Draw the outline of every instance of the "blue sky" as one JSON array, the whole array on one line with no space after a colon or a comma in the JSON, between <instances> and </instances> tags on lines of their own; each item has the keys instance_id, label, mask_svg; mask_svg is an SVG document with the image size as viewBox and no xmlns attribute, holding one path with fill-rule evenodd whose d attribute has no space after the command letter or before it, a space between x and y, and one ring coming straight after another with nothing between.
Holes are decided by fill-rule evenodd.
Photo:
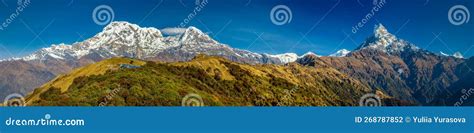
<instances>
[{"instance_id":1,"label":"blue sky","mask_svg":"<svg viewBox=\"0 0 474 133\"><path fill-rule=\"evenodd\" d=\"M351 50L355 48L373 33L374 24L382 23L391 32L401 38L409 41L420 47L437 53L441 51L451 54L458 51L469 57L474 55L474 19L456 26L448 20L448 13L450 8L456 5L463 5L472 12L474 8L473 0L387 0L384 6L355 33L352 32L352 27L357 25L374 7L373 0L233 0L208 0L208 3L186 26L194 26L202 30L220 42L224 43L236 48L245 49L256 52L275 54L279 53L294 52L298 54L303 54L309 51L323 55L327 55L343 48ZM126 21L137 24L143 27L154 27L161 29L168 27L177 27L195 8L195 0L50 0L31 0L30 4L14 19L0 31L0 59L12 57L24 56L37 50L54 44L65 43L69 44L89 38L101 31L104 26L96 24L93 20L92 13L95 8L100 5L108 5L113 9L115 21ZM275 25L270 18L270 12L278 5L286 5L291 11L291 21L282 25ZM17 9L17 0L2 0L0 4L0 24L5 23L7 18Z\"/></svg>"}]
</instances>

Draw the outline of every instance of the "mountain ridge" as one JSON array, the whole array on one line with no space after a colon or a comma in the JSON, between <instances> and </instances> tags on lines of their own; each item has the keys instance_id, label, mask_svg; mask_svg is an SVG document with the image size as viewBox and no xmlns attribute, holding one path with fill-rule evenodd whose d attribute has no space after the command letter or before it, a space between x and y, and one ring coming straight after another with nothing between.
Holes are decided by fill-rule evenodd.
<instances>
[{"instance_id":1,"label":"mountain ridge","mask_svg":"<svg viewBox=\"0 0 474 133\"><path fill-rule=\"evenodd\" d=\"M0 74L1 81L11 81L4 75L13 74L15 79L26 79L25 75L34 82L22 80L7 82L3 82L2 90L6 93L10 93L23 89L22 93L29 92L59 75L68 73L76 68L92 64L115 57L124 57L151 61L174 62L186 62L191 61L201 54L212 56L219 56L234 62L253 65L268 64L280 64L291 65L295 63L319 69L330 69L351 77L370 87L374 91L379 91L391 97L410 103L416 103L422 105L430 105L434 103L443 103L436 100L444 93L453 93L457 89L448 89L452 84L456 84L459 80L465 77L457 71L463 71L461 65L465 64L466 59L449 56L441 56L420 48L409 42L398 38L389 32L382 24L376 25L373 35L369 36L356 50L350 51L342 49L332 56L322 56L309 52L301 56L293 53L287 53L274 55L256 53L246 50L236 49L215 40L195 27L189 27L181 34L165 36L158 29L151 27L142 27L122 21L111 23L104 27L103 31L88 39L71 45L61 44L42 49L28 56L0 62L0 67L7 67L10 63L22 65L20 70L14 71L7 69ZM1 92L0 96L5 95Z\"/></svg>"},{"instance_id":2,"label":"mountain ridge","mask_svg":"<svg viewBox=\"0 0 474 133\"><path fill-rule=\"evenodd\" d=\"M0 73L0 79L2 79L0 98L12 93L20 93L25 94L42 85L58 75L67 73L76 68L88 65L106 59L117 57L127 57L148 60L156 60L169 62L184 61L188 61L198 54L204 53L210 55L222 56L233 61L252 64L266 63L279 64L287 63L288 58L279 58L279 56L271 56L255 53L245 50L236 49L216 41L195 27L188 27L184 33L171 36L163 36L160 30L152 27L143 27L123 21L112 22L103 28L103 30L92 37L81 42L77 42L70 45L64 43L41 49L31 54L21 58L13 58L0 61L0 68L5 68ZM11 64L18 64L24 66L14 70L15 66ZM24 79L30 79L30 81L22 80ZM12 81L10 79L18 79Z\"/></svg>"},{"instance_id":3,"label":"mountain ridge","mask_svg":"<svg viewBox=\"0 0 474 133\"><path fill-rule=\"evenodd\" d=\"M357 106L360 96L371 91L366 86L358 81L331 68L325 68L315 69L291 63L286 66L269 64L253 65L237 63L222 57L214 56L199 55L190 61L169 63L165 62L148 62L140 68L112 70L100 75L92 75L85 77L77 76L72 85L66 90L62 92L56 88L46 86L30 96L38 99L28 98L28 106L101 106L101 103L108 103L104 106L180 106L180 101L186 94L193 93L202 96L206 106ZM101 96L118 88L120 88L116 94L107 99ZM82 68L75 71L86 71L91 68ZM60 77L56 82L61 81ZM105 60L98 63L109 61Z\"/></svg>"},{"instance_id":4,"label":"mountain ridge","mask_svg":"<svg viewBox=\"0 0 474 133\"><path fill-rule=\"evenodd\" d=\"M359 80L369 85L373 88L379 88L385 91L389 95L402 100L407 100L422 105L439 105L437 101L444 98L443 93L453 93L457 89L449 89L450 86L456 83L459 79L463 77L462 74L456 73L461 65L463 65L466 60L462 58L457 58L450 56L442 56L420 48L409 42L398 38L389 32L384 26L380 24L375 27L373 35L369 37L355 50L351 52L344 57L310 57L303 60L298 60L298 63L309 66L312 66L317 68L326 67L334 68Z\"/></svg>"},{"instance_id":5,"label":"mountain ridge","mask_svg":"<svg viewBox=\"0 0 474 133\"><path fill-rule=\"evenodd\" d=\"M25 61L42 60L46 60L50 58L62 60L77 60L83 57L91 54L95 54L102 58L121 57L130 57L144 59L155 58L156 55L167 50L171 50L178 49L183 50L189 53L198 53L204 51L196 48L209 49L223 49L222 51L230 52L230 56L235 56L232 58L250 58L241 62L248 63L286 63L287 58L278 58L280 55L275 55L254 53L249 51L232 48L225 44L219 43L197 28L192 26L186 28L185 33L164 37L159 29L151 27L141 27L137 25L123 21L115 21L104 27L102 31L98 33L94 36L81 42L77 42L70 45L64 43L51 45L51 47L43 48L25 57L5 59L0 61L10 61L21 60ZM271 59L263 59L266 57Z\"/></svg>"}]
</instances>

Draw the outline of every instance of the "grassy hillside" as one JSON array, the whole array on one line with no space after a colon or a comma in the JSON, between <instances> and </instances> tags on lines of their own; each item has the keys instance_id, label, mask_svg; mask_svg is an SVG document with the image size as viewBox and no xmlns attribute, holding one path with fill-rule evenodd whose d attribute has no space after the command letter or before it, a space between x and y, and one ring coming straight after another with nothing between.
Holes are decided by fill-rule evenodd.
<instances>
[{"instance_id":1,"label":"grassy hillside","mask_svg":"<svg viewBox=\"0 0 474 133\"><path fill-rule=\"evenodd\" d=\"M183 98L188 94L194 93L201 96L205 106L337 106L341 105L346 106L358 105L360 97L371 90L365 85L331 68L324 68L304 67L297 64L279 65L250 65L235 63L219 57L203 56L201 55L189 62L165 63L148 62L140 68L124 69L104 69L108 66L113 67L116 60L122 60L128 63L128 59L110 59L74 71L69 75L61 76L35 91L29 101L29 105L40 106L97 106L101 105L112 106L180 106ZM137 65L145 64L141 62Z\"/></svg>"},{"instance_id":2,"label":"grassy hillside","mask_svg":"<svg viewBox=\"0 0 474 133\"><path fill-rule=\"evenodd\" d=\"M100 75L106 73L106 71L111 70L116 70L118 69L120 64L128 64L140 66L145 65L145 62L143 61L133 59L121 58L113 58L111 59L105 60L100 62L82 67L74 70L68 74L64 75L60 75L54 79L38 88L31 94L28 95L26 99L27 103L27 105L30 105L32 101L38 100L40 94L50 89L51 88L56 88L60 90L60 92L66 92L69 87L77 77L84 77L94 75Z\"/></svg>"}]
</instances>

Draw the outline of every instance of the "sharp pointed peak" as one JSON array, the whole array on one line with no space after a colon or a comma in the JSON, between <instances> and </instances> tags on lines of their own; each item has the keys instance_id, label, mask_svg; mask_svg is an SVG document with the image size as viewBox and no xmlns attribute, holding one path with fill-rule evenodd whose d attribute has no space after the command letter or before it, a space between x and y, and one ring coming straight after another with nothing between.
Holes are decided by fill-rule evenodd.
<instances>
[{"instance_id":1,"label":"sharp pointed peak","mask_svg":"<svg viewBox=\"0 0 474 133\"><path fill-rule=\"evenodd\" d=\"M368 48L374 49L381 50L385 52L395 52L402 51L406 47L404 46L411 45L406 42L397 38L396 36L388 32L387 28L382 24L377 24L379 25L375 25L374 33L371 37L367 38L365 42L355 50L358 50ZM416 49L416 46L411 47L415 49ZM394 42L398 42L399 43L394 43Z\"/></svg>"},{"instance_id":2,"label":"sharp pointed peak","mask_svg":"<svg viewBox=\"0 0 474 133\"><path fill-rule=\"evenodd\" d=\"M321 56L313 52L309 51L304 54L300 56L299 57L299 58L303 58L307 56L310 56L321 57Z\"/></svg>"},{"instance_id":3,"label":"sharp pointed peak","mask_svg":"<svg viewBox=\"0 0 474 133\"><path fill-rule=\"evenodd\" d=\"M384 25L380 23L381 24L376 25L374 29L374 33L375 37L379 38L388 36L392 35L392 34L388 32L388 31Z\"/></svg>"},{"instance_id":4,"label":"sharp pointed peak","mask_svg":"<svg viewBox=\"0 0 474 133\"><path fill-rule=\"evenodd\" d=\"M190 26L186 29L185 33L195 33L204 34L201 30L196 27L192 26Z\"/></svg>"},{"instance_id":5,"label":"sharp pointed peak","mask_svg":"<svg viewBox=\"0 0 474 133\"><path fill-rule=\"evenodd\" d=\"M380 24L375 25L375 29L385 29L386 30L385 26L381 23L378 23Z\"/></svg>"},{"instance_id":6,"label":"sharp pointed peak","mask_svg":"<svg viewBox=\"0 0 474 133\"><path fill-rule=\"evenodd\" d=\"M189 26L181 36L180 40L183 41L196 40L194 39L208 40L203 42L215 43L219 43L217 41L213 40L210 36L199 29L193 26Z\"/></svg>"},{"instance_id":7,"label":"sharp pointed peak","mask_svg":"<svg viewBox=\"0 0 474 133\"><path fill-rule=\"evenodd\" d=\"M304 54L302 55L317 55L313 52L309 51Z\"/></svg>"},{"instance_id":8,"label":"sharp pointed peak","mask_svg":"<svg viewBox=\"0 0 474 133\"><path fill-rule=\"evenodd\" d=\"M193 26L190 26L187 28L186 29L182 35L184 36L182 37L187 36L205 36L207 38L212 39L208 34L203 32L203 31L198 28Z\"/></svg>"},{"instance_id":9,"label":"sharp pointed peak","mask_svg":"<svg viewBox=\"0 0 474 133\"><path fill-rule=\"evenodd\" d=\"M186 29L191 30L200 30L196 27L194 26L190 26Z\"/></svg>"}]
</instances>

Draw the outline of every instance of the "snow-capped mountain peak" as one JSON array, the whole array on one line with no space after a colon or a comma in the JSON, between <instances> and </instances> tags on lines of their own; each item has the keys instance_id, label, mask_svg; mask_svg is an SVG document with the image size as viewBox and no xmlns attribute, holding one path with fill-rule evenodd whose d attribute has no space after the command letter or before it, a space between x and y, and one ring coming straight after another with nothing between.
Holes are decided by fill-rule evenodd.
<instances>
[{"instance_id":1,"label":"snow-capped mountain peak","mask_svg":"<svg viewBox=\"0 0 474 133\"><path fill-rule=\"evenodd\" d=\"M212 43L216 43L218 42L214 40L197 28L192 26L189 26L182 35L180 39L181 42L188 43L201 42Z\"/></svg>"},{"instance_id":2,"label":"snow-capped mountain peak","mask_svg":"<svg viewBox=\"0 0 474 133\"><path fill-rule=\"evenodd\" d=\"M397 40L397 39L393 34L389 33L387 29L381 24L377 25L376 24L374 31L374 35L368 39L366 41L361 47L362 48L368 48L377 49L385 51L390 44L391 46L393 42Z\"/></svg>"},{"instance_id":3,"label":"snow-capped mountain peak","mask_svg":"<svg viewBox=\"0 0 474 133\"><path fill-rule=\"evenodd\" d=\"M25 57L19 59L21 59L27 61L35 60L38 59L43 60L49 57L56 59L65 59L65 57L69 55L70 56L75 54L77 54L70 50L72 47L71 45L67 45L62 43L62 44L57 45L53 44L52 46L47 48L43 48L36 52L32 54Z\"/></svg>"},{"instance_id":4,"label":"snow-capped mountain peak","mask_svg":"<svg viewBox=\"0 0 474 133\"><path fill-rule=\"evenodd\" d=\"M318 57L322 57L321 56L316 54L312 52L308 52L299 57L300 58L302 58L306 56L311 55Z\"/></svg>"},{"instance_id":5,"label":"snow-capped mountain peak","mask_svg":"<svg viewBox=\"0 0 474 133\"><path fill-rule=\"evenodd\" d=\"M453 55L453 57L463 59L464 58L463 55L459 52L455 52Z\"/></svg>"},{"instance_id":6,"label":"snow-capped mountain peak","mask_svg":"<svg viewBox=\"0 0 474 133\"><path fill-rule=\"evenodd\" d=\"M412 44L406 41L399 39L394 35L389 32L382 24L380 24L375 26L374 32L373 36L369 37L360 47L355 50L366 49L370 49L379 50L388 53L388 54L399 53L406 50L411 50L415 51L419 50L419 48Z\"/></svg>"},{"instance_id":7,"label":"snow-capped mountain peak","mask_svg":"<svg viewBox=\"0 0 474 133\"><path fill-rule=\"evenodd\" d=\"M462 59L464 59L464 57L460 52L456 52L452 55L447 54L441 51L440 50L440 55L443 56L448 57L452 57Z\"/></svg>"},{"instance_id":8,"label":"snow-capped mountain peak","mask_svg":"<svg viewBox=\"0 0 474 133\"><path fill-rule=\"evenodd\" d=\"M119 32L125 30L138 30L140 27L138 25L129 23L124 21L116 21L112 22L106 26L104 27L102 32Z\"/></svg>"},{"instance_id":9,"label":"snow-capped mountain peak","mask_svg":"<svg viewBox=\"0 0 474 133\"><path fill-rule=\"evenodd\" d=\"M83 42L82 46L88 49L96 49L100 47L106 47L109 49L117 49L123 46L134 47L134 46L150 48L159 45L161 42L163 37L161 33L158 29L151 27L145 27L143 28L137 25L126 22L120 21L112 22L105 27L102 32L98 33L93 37Z\"/></svg>"},{"instance_id":10,"label":"snow-capped mountain peak","mask_svg":"<svg viewBox=\"0 0 474 133\"><path fill-rule=\"evenodd\" d=\"M83 41L72 44L65 44L53 45L47 48L43 48L30 55L18 59L27 61L36 60L44 60L50 58L61 60L75 60L87 55L94 54L100 56L100 58L106 58L118 56L122 56L144 58L155 56L155 54L171 47L175 47L179 45L176 41L163 42L165 39L157 28L149 27L141 27L135 24L121 21L112 22L104 27L102 31L98 33L93 37ZM172 36L171 38L177 38L175 39L167 39L170 40L177 40L178 37Z\"/></svg>"},{"instance_id":11,"label":"snow-capped mountain peak","mask_svg":"<svg viewBox=\"0 0 474 133\"><path fill-rule=\"evenodd\" d=\"M216 41L196 27L189 27L181 34L162 36L161 31L153 27L147 28L126 22L121 21L117 22L112 22L101 31L94 36L86 40L72 44L65 44L53 45L47 48L43 48L29 55L22 58L12 58L8 60L41 61L54 60L71 62L73 64L81 59L91 60L95 61L115 57L129 57L141 59L160 59L174 61L180 61L192 59L193 55L201 53L209 55L223 56L235 61L250 63L274 63L278 64L292 62L298 58L297 54L290 53L278 55L273 55L263 56L263 54L255 53L248 51L234 48Z\"/></svg>"},{"instance_id":12,"label":"snow-capped mountain peak","mask_svg":"<svg viewBox=\"0 0 474 133\"><path fill-rule=\"evenodd\" d=\"M286 53L282 54L278 54L276 55L264 54L270 57L276 58L280 60L280 62L285 64L288 63L293 62L297 60L299 58L297 54L293 53Z\"/></svg>"},{"instance_id":13,"label":"snow-capped mountain peak","mask_svg":"<svg viewBox=\"0 0 474 133\"><path fill-rule=\"evenodd\" d=\"M337 52L330 55L328 56L333 57L343 57L347 56L347 53L348 55L351 51L344 49L340 49L342 50L338 50Z\"/></svg>"},{"instance_id":14,"label":"snow-capped mountain peak","mask_svg":"<svg viewBox=\"0 0 474 133\"><path fill-rule=\"evenodd\" d=\"M104 27L102 32L98 33L97 36L107 36L119 34L129 35L132 33L142 33L153 34L156 36L162 37L162 36L161 32L157 29L152 27L141 27L135 24L130 23L123 21L115 21L113 22L112 22L105 27Z\"/></svg>"},{"instance_id":15,"label":"snow-capped mountain peak","mask_svg":"<svg viewBox=\"0 0 474 133\"><path fill-rule=\"evenodd\" d=\"M191 26L187 28L185 32L188 33L200 34L204 34L201 30L193 26Z\"/></svg>"},{"instance_id":16,"label":"snow-capped mountain peak","mask_svg":"<svg viewBox=\"0 0 474 133\"><path fill-rule=\"evenodd\" d=\"M380 25L376 25L374 29L375 29L374 32L375 37L378 38L392 37L393 35L393 37L395 36L388 32L388 31L382 24L378 24Z\"/></svg>"}]
</instances>

